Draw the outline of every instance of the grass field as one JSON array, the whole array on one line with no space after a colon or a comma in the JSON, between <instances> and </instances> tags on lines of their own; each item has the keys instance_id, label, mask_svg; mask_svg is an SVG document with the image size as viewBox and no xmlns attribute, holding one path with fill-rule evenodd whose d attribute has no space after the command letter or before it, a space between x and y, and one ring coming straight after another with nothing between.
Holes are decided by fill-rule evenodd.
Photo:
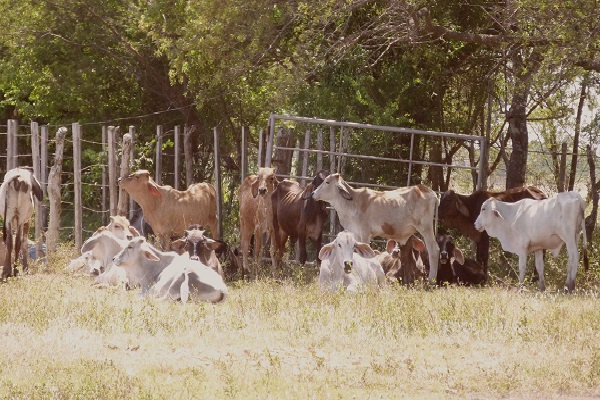
<instances>
[{"instance_id":1,"label":"grass field","mask_svg":"<svg viewBox=\"0 0 600 400\"><path fill-rule=\"evenodd\" d=\"M296 273L296 278L278 282L267 279L230 283L230 295L224 305L171 303L136 297L136 292L92 288L90 278L70 276L62 272L71 254L65 251L49 261L47 269L0 284L0 399L465 399L566 399L600 397L600 314L598 281L593 273L578 276L578 293L566 295L554 290L517 292L514 287L496 285L484 288L449 287L436 289L391 287L355 295L320 292L310 273Z\"/></svg>"}]
</instances>

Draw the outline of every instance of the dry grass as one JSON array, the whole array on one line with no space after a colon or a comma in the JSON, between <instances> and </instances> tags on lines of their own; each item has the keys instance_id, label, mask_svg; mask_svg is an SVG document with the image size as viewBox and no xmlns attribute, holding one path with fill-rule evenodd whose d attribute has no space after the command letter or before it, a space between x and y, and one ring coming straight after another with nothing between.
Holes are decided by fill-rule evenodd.
<instances>
[{"instance_id":1,"label":"dry grass","mask_svg":"<svg viewBox=\"0 0 600 400\"><path fill-rule=\"evenodd\" d=\"M166 303L136 297L136 292L92 289L89 278L69 276L61 272L72 253L65 249L49 263L49 271L17 278L0 285L0 398L29 399L330 399L398 399L582 398L600 396L600 310L595 280L579 277L580 292L570 295L530 292L518 293L512 288L495 287L475 289L453 287L429 290L393 287L357 295L320 293L315 283L304 284L300 278L278 283L267 279L248 283L231 283L229 299L222 305Z\"/></svg>"}]
</instances>

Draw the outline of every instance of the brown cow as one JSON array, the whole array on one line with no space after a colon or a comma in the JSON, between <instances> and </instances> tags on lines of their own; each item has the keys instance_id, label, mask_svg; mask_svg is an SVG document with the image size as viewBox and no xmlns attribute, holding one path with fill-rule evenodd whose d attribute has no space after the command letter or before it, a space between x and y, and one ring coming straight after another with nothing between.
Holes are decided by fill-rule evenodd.
<instances>
[{"instance_id":1,"label":"brown cow","mask_svg":"<svg viewBox=\"0 0 600 400\"><path fill-rule=\"evenodd\" d=\"M455 245L451 236L447 235L438 235L437 240L440 250L440 259L438 273L438 283L441 285L446 284L475 285L485 283L486 277L483 268L478 262L472 259L464 257L462 250Z\"/></svg>"},{"instance_id":2,"label":"brown cow","mask_svg":"<svg viewBox=\"0 0 600 400\"><path fill-rule=\"evenodd\" d=\"M385 251L376 256L377 259L381 264L389 282L396 281L405 285L410 285L425 277L425 270L421 252L425 252L425 243L412 234L404 245L400 245L393 239L388 240ZM440 272L438 270L438 281Z\"/></svg>"},{"instance_id":3,"label":"brown cow","mask_svg":"<svg viewBox=\"0 0 600 400\"><path fill-rule=\"evenodd\" d=\"M434 191L424 185L418 185L386 191L378 191L366 188L354 189L344 181L340 174L336 173L328 176L323 183L311 195L316 200L327 201L334 207L344 228L353 233L360 242L369 242L373 236L380 236L390 239L394 239L401 243L405 243L416 230L422 235L427 247L431 267L428 279L431 284L436 280L439 252L434 233L434 215L439 201Z\"/></svg>"},{"instance_id":4,"label":"brown cow","mask_svg":"<svg viewBox=\"0 0 600 400\"><path fill-rule=\"evenodd\" d=\"M216 198L216 190L210 183L198 183L190 185L186 191L176 190L167 185L158 185L150 176L148 170L140 170L128 176L119 178L119 183L140 206L143 211L144 217L158 236L163 248L167 248L171 236L183 236L187 227L192 224L208 225L212 235L217 235Z\"/></svg>"},{"instance_id":5,"label":"brown cow","mask_svg":"<svg viewBox=\"0 0 600 400\"><path fill-rule=\"evenodd\" d=\"M287 180L280 182L272 195L273 223L275 239L276 262L278 266L282 259L286 244L289 236L293 244L298 239L299 247L299 260L302 265L307 261L306 238L311 240L318 254L322 244L322 230L327 218L326 203L312 199L311 194L323 181L325 177L329 175L328 171L320 170L306 187L302 188L298 182ZM320 265L320 260L316 256L316 264Z\"/></svg>"},{"instance_id":6,"label":"brown cow","mask_svg":"<svg viewBox=\"0 0 600 400\"><path fill-rule=\"evenodd\" d=\"M500 192L493 192L480 190L476 191L470 195L463 195L456 193L452 190L448 190L442 194L438 210L438 216L443 226L450 229L455 228L462 234L475 242L477 246L476 260L480 263L483 268L486 278L489 258L489 237L487 233L477 231L474 226L475 221L479 215L483 202L492 197L507 202L515 202L522 199L529 198L538 200L547 198L545 194L535 187L531 186L519 187Z\"/></svg>"},{"instance_id":7,"label":"brown cow","mask_svg":"<svg viewBox=\"0 0 600 400\"><path fill-rule=\"evenodd\" d=\"M214 240L204 235L204 232L199 225L192 225L186 230L184 238L179 239L171 243L171 249L177 252L181 255L186 251L186 246L191 260L197 260L216 271L219 275L223 276L223 270L220 262L216 255L215 251L224 251L227 249L227 245L223 242L219 240Z\"/></svg>"},{"instance_id":8,"label":"brown cow","mask_svg":"<svg viewBox=\"0 0 600 400\"><path fill-rule=\"evenodd\" d=\"M263 234L267 234L267 241L271 240L272 273L275 273L274 249L273 230L273 213L271 196L275 189L278 183L274 168L268 168L260 167L257 175L250 175L245 178L238 190L238 195L240 211L241 242L241 246L243 261L243 268L245 272L249 272L248 260L251 240L254 234L254 245L255 267L253 272L255 277L257 274L257 266L262 255L263 238Z\"/></svg>"}]
</instances>

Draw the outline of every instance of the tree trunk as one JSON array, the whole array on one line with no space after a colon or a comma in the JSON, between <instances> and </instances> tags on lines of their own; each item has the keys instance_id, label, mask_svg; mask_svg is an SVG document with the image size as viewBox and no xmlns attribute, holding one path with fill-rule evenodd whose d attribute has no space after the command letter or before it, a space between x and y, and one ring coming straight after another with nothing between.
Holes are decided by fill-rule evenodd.
<instances>
[{"instance_id":1,"label":"tree trunk","mask_svg":"<svg viewBox=\"0 0 600 400\"><path fill-rule=\"evenodd\" d=\"M528 56L526 50L517 48L513 50L512 59L515 72L515 85L511 103L511 107L508 111L506 117L508 124L508 133L512 141L512 150L507 168L506 189L522 186L526 183L526 172L528 153L527 104L529 94L531 86L532 76L539 68L542 57L541 53L535 49Z\"/></svg>"},{"instance_id":2,"label":"tree trunk","mask_svg":"<svg viewBox=\"0 0 600 400\"><path fill-rule=\"evenodd\" d=\"M571 166L569 178L568 191L574 191L575 178L577 170L578 153L579 145L579 141L581 126L581 118L585 101L587 91L588 79L587 75L583 80L581 84L581 88L579 101L576 120L574 136L573 141L573 148L571 162Z\"/></svg>"}]
</instances>

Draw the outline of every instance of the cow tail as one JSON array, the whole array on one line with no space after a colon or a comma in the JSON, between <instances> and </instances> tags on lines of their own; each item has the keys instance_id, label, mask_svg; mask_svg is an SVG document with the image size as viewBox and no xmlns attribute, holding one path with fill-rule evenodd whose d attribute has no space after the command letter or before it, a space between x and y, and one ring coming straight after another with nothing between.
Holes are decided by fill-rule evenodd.
<instances>
[{"instance_id":1,"label":"cow tail","mask_svg":"<svg viewBox=\"0 0 600 400\"><path fill-rule=\"evenodd\" d=\"M587 273L589 269L589 261L587 247L587 236L586 232L585 213L585 205L583 202L582 205L581 209L582 215L582 223L583 239L582 243L583 259L585 271Z\"/></svg>"}]
</instances>

